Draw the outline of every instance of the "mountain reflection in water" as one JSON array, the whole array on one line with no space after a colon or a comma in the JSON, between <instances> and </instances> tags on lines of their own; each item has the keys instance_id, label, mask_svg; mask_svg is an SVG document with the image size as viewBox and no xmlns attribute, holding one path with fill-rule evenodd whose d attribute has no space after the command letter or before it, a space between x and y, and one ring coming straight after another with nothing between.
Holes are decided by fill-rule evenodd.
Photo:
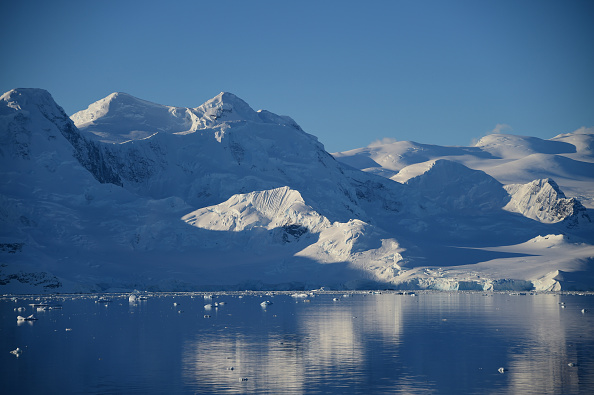
<instances>
[{"instance_id":1,"label":"mountain reflection in water","mask_svg":"<svg viewBox=\"0 0 594 395\"><path fill-rule=\"evenodd\" d=\"M331 295L318 296L309 302L281 296L274 297L274 304L264 310L249 298L242 301L242 308L233 311L246 318L224 316L229 313L222 310L212 317L225 322L217 330L188 341L183 355L184 377L195 388L219 392L312 393L329 391L347 393L393 392L414 393L489 393L577 393L594 387L594 337L589 327L594 321L581 312L581 306L592 305L592 296L534 295L431 293L414 296L386 293L379 295L359 294L334 301ZM571 308L561 308L561 300L572 300Z\"/></svg>"}]
</instances>

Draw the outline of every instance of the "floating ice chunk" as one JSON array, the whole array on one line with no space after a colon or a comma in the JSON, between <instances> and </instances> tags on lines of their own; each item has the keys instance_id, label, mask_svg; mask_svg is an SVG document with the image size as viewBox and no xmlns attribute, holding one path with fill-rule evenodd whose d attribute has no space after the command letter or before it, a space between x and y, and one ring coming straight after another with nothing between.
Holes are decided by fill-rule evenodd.
<instances>
[{"instance_id":1,"label":"floating ice chunk","mask_svg":"<svg viewBox=\"0 0 594 395\"><path fill-rule=\"evenodd\" d=\"M503 368L505 367L500 367L498 370L498 372L503 374L507 369Z\"/></svg>"},{"instance_id":2,"label":"floating ice chunk","mask_svg":"<svg viewBox=\"0 0 594 395\"><path fill-rule=\"evenodd\" d=\"M130 294L128 299L129 301L129 303L135 303L137 300L137 295L133 293L134 294Z\"/></svg>"},{"instance_id":3,"label":"floating ice chunk","mask_svg":"<svg viewBox=\"0 0 594 395\"><path fill-rule=\"evenodd\" d=\"M267 300L262 302L259 304L263 307L266 307L273 304L271 301Z\"/></svg>"},{"instance_id":4,"label":"floating ice chunk","mask_svg":"<svg viewBox=\"0 0 594 395\"><path fill-rule=\"evenodd\" d=\"M583 314L588 312L588 310L586 309L582 309L581 311Z\"/></svg>"},{"instance_id":5,"label":"floating ice chunk","mask_svg":"<svg viewBox=\"0 0 594 395\"><path fill-rule=\"evenodd\" d=\"M295 293L291 295L291 297L296 298L305 298L309 296L307 293Z\"/></svg>"},{"instance_id":6,"label":"floating ice chunk","mask_svg":"<svg viewBox=\"0 0 594 395\"><path fill-rule=\"evenodd\" d=\"M247 382L248 380L248 378L244 377L243 377L238 380L241 382Z\"/></svg>"},{"instance_id":7,"label":"floating ice chunk","mask_svg":"<svg viewBox=\"0 0 594 395\"><path fill-rule=\"evenodd\" d=\"M212 304L206 304L205 306L204 304L204 309L207 310L211 310L212 308Z\"/></svg>"},{"instance_id":8,"label":"floating ice chunk","mask_svg":"<svg viewBox=\"0 0 594 395\"><path fill-rule=\"evenodd\" d=\"M17 347L15 350L10 351L10 353L16 356L17 357L18 357L22 354L22 350L21 349Z\"/></svg>"},{"instance_id":9,"label":"floating ice chunk","mask_svg":"<svg viewBox=\"0 0 594 395\"><path fill-rule=\"evenodd\" d=\"M204 299L212 299L213 296L208 294L206 295L204 295Z\"/></svg>"},{"instance_id":10,"label":"floating ice chunk","mask_svg":"<svg viewBox=\"0 0 594 395\"><path fill-rule=\"evenodd\" d=\"M17 315L17 321L33 321L38 319L32 314L33 315L27 316L29 317L24 317L19 315L18 317Z\"/></svg>"},{"instance_id":11,"label":"floating ice chunk","mask_svg":"<svg viewBox=\"0 0 594 395\"><path fill-rule=\"evenodd\" d=\"M65 331L72 331L72 328L65 328Z\"/></svg>"},{"instance_id":12,"label":"floating ice chunk","mask_svg":"<svg viewBox=\"0 0 594 395\"><path fill-rule=\"evenodd\" d=\"M339 301L339 299L335 297L334 299L333 297L333 301Z\"/></svg>"},{"instance_id":13,"label":"floating ice chunk","mask_svg":"<svg viewBox=\"0 0 594 395\"><path fill-rule=\"evenodd\" d=\"M574 367L578 365L575 363L568 363L569 368L570 367Z\"/></svg>"}]
</instances>

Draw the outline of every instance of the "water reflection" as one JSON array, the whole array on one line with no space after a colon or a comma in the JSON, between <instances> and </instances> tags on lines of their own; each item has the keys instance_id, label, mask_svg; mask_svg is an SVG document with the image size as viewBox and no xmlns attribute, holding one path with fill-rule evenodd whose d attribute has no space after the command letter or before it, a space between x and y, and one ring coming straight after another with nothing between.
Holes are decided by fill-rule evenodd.
<instances>
[{"instance_id":1,"label":"water reflection","mask_svg":"<svg viewBox=\"0 0 594 395\"><path fill-rule=\"evenodd\" d=\"M47 393L446 393L514 393L531 394L554 393L593 393L594 383L594 296L544 294L540 295L455 293L420 293L415 295L353 293L350 297L334 294L320 294L297 298L288 295L218 294L206 300L201 294L147 295L148 300L121 295L110 298L111 302L97 303L99 298L90 296L53 298L54 308L58 301L64 308L37 310L38 300L0 299L0 366L0 378L4 392ZM25 317L33 313L39 320L16 322L17 314ZM263 309L260 304L266 299L274 303ZM23 351L18 357L12 352L18 348Z\"/></svg>"},{"instance_id":2,"label":"water reflection","mask_svg":"<svg viewBox=\"0 0 594 395\"><path fill-rule=\"evenodd\" d=\"M318 297L311 301L295 301L287 296L277 297L274 303L275 309L269 308L266 317L252 317L252 327L247 332L244 327L238 332L231 328L230 333L223 336L215 334L205 336L201 332L195 340L189 342L183 357L186 377L199 389L209 387L218 392L264 392L271 393L288 392L292 393L337 391L342 392L369 392L369 372L365 370L365 361L374 357L366 348L368 342L382 338L391 343L397 344L402 326L401 319L404 298L387 298L358 296L335 301L329 296ZM375 374L378 389L388 377L381 377L383 369L378 369ZM402 386L410 385L406 377L402 377ZM417 390L423 386L416 383Z\"/></svg>"},{"instance_id":3,"label":"water reflection","mask_svg":"<svg viewBox=\"0 0 594 395\"><path fill-rule=\"evenodd\" d=\"M578 393L593 386L593 360L585 355L584 350L593 351L594 339L588 326L593 322L574 305L569 309L561 309L559 295L523 295L443 293L413 296L392 294L374 295L359 295L334 301L328 296L319 296L308 303L296 302L287 296L276 296L273 307L258 315L247 307L234 310L234 314L250 314L249 326L225 328L197 335L195 339L188 340L183 356L184 376L191 387L198 391L210 388L215 392L307 393L342 392L347 393L376 392L431 393ZM591 297L582 297L580 302L591 303ZM502 375L498 370L501 366L506 370Z\"/></svg>"}]
</instances>

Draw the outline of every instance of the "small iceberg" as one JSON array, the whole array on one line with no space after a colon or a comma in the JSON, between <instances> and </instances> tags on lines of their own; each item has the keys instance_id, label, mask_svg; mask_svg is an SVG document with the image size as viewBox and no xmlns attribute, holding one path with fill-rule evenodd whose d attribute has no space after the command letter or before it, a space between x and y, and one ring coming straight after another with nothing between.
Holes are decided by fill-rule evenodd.
<instances>
[{"instance_id":1,"label":"small iceberg","mask_svg":"<svg viewBox=\"0 0 594 395\"><path fill-rule=\"evenodd\" d=\"M17 316L17 321L33 321L38 319L32 314L30 316L26 317L21 316Z\"/></svg>"},{"instance_id":2,"label":"small iceberg","mask_svg":"<svg viewBox=\"0 0 594 395\"><path fill-rule=\"evenodd\" d=\"M22 354L22 350L21 349L17 347L15 350L10 351L10 353L16 356L17 357L18 357Z\"/></svg>"},{"instance_id":3,"label":"small iceberg","mask_svg":"<svg viewBox=\"0 0 594 395\"><path fill-rule=\"evenodd\" d=\"M503 368L505 367L500 367L498 370L498 372L503 374L507 369Z\"/></svg>"},{"instance_id":4,"label":"small iceberg","mask_svg":"<svg viewBox=\"0 0 594 395\"><path fill-rule=\"evenodd\" d=\"M263 307L266 307L273 304L271 301L267 300L262 302L259 304Z\"/></svg>"}]
</instances>

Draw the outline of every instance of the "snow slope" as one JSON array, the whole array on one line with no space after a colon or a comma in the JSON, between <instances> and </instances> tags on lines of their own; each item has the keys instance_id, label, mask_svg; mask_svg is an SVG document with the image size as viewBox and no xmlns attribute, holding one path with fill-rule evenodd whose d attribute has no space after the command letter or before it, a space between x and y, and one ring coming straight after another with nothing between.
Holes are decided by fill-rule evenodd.
<instances>
[{"instance_id":1,"label":"snow slope","mask_svg":"<svg viewBox=\"0 0 594 395\"><path fill-rule=\"evenodd\" d=\"M413 142L388 140L372 144L368 147L333 154L339 161L364 171L381 175L402 183L410 178L423 172L424 163L442 159L458 162L472 169L482 170L504 184L528 183L536 179L552 178L569 197L576 197L588 208L594 208L594 130L582 128L572 133L562 134L548 140L525 136L502 134L492 134L484 137L471 147L447 147L422 144Z\"/></svg>"},{"instance_id":2,"label":"snow slope","mask_svg":"<svg viewBox=\"0 0 594 395\"><path fill-rule=\"evenodd\" d=\"M336 161L316 138L306 133L289 117L254 109L231 93L223 93L195 108L163 106L116 92L69 118L45 90L19 89L5 93L0 100L0 289L4 292L63 292L129 289L174 290L349 288L522 289L594 289L592 216L574 195L563 195L564 184L590 200L592 140L588 130L547 140L489 135L474 147L446 147L394 142L336 155Z\"/></svg>"}]
</instances>

